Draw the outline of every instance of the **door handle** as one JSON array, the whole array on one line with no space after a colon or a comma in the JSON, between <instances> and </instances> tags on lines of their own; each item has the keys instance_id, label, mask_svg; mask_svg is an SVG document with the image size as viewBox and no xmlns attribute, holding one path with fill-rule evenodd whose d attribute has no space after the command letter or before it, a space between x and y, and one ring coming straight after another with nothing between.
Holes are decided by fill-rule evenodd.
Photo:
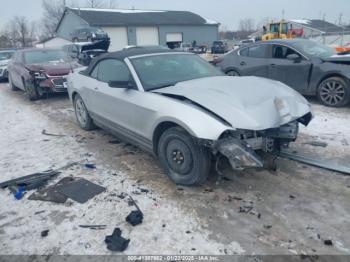
<instances>
[{"instance_id":1,"label":"door handle","mask_svg":"<svg viewBox=\"0 0 350 262\"><path fill-rule=\"evenodd\" d=\"M243 61L239 64L243 66L246 65L246 62Z\"/></svg>"},{"instance_id":2,"label":"door handle","mask_svg":"<svg viewBox=\"0 0 350 262\"><path fill-rule=\"evenodd\" d=\"M276 64L270 64L270 66L275 67L276 67Z\"/></svg>"}]
</instances>

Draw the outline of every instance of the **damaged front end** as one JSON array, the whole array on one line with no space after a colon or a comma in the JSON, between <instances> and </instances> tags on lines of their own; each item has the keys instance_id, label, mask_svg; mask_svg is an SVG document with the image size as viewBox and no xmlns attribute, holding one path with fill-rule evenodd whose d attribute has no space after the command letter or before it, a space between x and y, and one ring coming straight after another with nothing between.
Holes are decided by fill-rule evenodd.
<instances>
[{"instance_id":1,"label":"damaged front end","mask_svg":"<svg viewBox=\"0 0 350 262\"><path fill-rule=\"evenodd\" d=\"M298 127L299 123L306 125L309 123L312 117L311 113L308 114L297 120L288 123L277 128L273 128L259 131L245 130L232 130L224 132L218 140L214 142L213 147L214 153L219 153L228 159L233 169L238 170L242 170L248 168L261 168L265 166L265 155L279 152L283 148L288 147L290 143L295 141L297 137L299 128Z\"/></svg>"}]
</instances>

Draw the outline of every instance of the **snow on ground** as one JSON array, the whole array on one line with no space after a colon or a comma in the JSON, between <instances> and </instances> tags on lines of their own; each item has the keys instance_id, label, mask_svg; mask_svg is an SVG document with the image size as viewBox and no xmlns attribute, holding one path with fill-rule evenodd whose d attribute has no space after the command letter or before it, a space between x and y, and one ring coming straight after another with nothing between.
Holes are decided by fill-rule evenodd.
<instances>
[{"instance_id":1,"label":"snow on ground","mask_svg":"<svg viewBox=\"0 0 350 262\"><path fill-rule=\"evenodd\" d=\"M6 84L0 84L0 111L2 118L0 129L0 181L63 166L72 161L96 163L97 169L93 170L77 165L65 170L58 178L51 180L52 185L65 176L83 177L108 189L83 205L69 199L64 205L26 199L33 192L28 192L22 200L15 200L8 190L0 190L0 254L112 254L105 248L104 237L112 233L115 227L121 227L124 237L132 239L124 254L350 254L350 240L348 234L350 227L350 180L346 176L287 160L280 160L281 169L277 172L261 171L247 171L238 174L225 169L225 174L231 180L217 181L215 171L204 186L187 188L174 185L164 174L157 161L151 156L127 144L112 144L108 141L115 139L100 129L87 133L76 125L72 108L66 96L58 96L32 103L27 101L21 92L11 92ZM350 155L350 108L334 109L324 107L313 101L315 118L307 128L301 128L300 137L294 148L321 155L331 159L348 159ZM116 197L121 193L130 194L137 202L144 214L144 222L134 228L125 222L125 217L135 208L128 206L128 200ZM327 148L312 147L303 143L314 139L328 142ZM80 229L80 224L106 224L107 228L103 230ZM250 204L254 209L249 213L239 212L240 207ZM66 135L62 138L42 135L43 128L49 133ZM332 239L334 246L325 246L323 240ZM41 237L41 232L48 229L48 237ZM140 192L145 188L150 192Z\"/></svg>"}]
</instances>

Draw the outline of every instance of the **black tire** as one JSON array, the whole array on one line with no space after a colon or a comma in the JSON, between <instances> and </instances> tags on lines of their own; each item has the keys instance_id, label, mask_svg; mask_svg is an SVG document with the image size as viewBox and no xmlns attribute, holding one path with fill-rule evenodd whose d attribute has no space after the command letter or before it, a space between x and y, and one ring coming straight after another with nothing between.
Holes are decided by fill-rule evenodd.
<instances>
[{"instance_id":1,"label":"black tire","mask_svg":"<svg viewBox=\"0 0 350 262\"><path fill-rule=\"evenodd\" d=\"M79 125L82 129L89 131L94 129L96 127L95 126L92 119L89 114L87 109L83 101L83 100L79 94L76 94L74 98L74 106L76 118Z\"/></svg>"},{"instance_id":2,"label":"black tire","mask_svg":"<svg viewBox=\"0 0 350 262\"><path fill-rule=\"evenodd\" d=\"M15 86L13 82L10 74L8 74L8 78L10 89L13 91L17 91L20 89L16 86Z\"/></svg>"},{"instance_id":3,"label":"black tire","mask_svg":"<svg viewBox=\"0 0 350 262\"><path fill-rule=\"evenodd\" d=\"M40 97L37 88L34 83L28 84L25 83L24 78L23 81L22 79L25 92L29 101L35 101L39 99Z\"/></svg>"},{"instance_id":4,"label":"black tire","mask_svg":"<svg viewBox=\"0 0 350 262\"><path fill-rule=\"evenodd\" d=\"M165 131L161 136L158 145L157 151L160 162L170 179L177 184L188 186L193 185L198 185L204 183L209 175L211 162L211 154L209 150L203 146L197 144L191 136L186 131L179 127L174 127Z\"/></svg>"},{"instance_id":5,"label":"black tire","mask_svg":"<svg viewBox=\"0 0 350 262\"><path fill-rule=\"evenodd\" d=\"M320 83L317 90L317 95L318 99L323 105L333 107L342 107L347 105L350 101L350 84L340 77L329 77Z\"/></svg>"},{"instance_id":6,"label":"black tire","mask_svg":"<svg viewBox=\"0 0 350 262\"><path fill-rule=\"evenodd\" d=\"M226 72L226 75L235 77L240 76L238 72L234 70L230 70Z\"/></svg>"}]
</instances>

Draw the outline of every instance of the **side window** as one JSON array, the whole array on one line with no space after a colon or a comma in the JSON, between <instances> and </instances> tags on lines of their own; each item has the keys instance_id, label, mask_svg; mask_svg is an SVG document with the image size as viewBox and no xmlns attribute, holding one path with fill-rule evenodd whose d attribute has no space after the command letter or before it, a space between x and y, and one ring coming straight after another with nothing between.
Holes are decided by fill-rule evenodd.
<instances>
[{"instance_id":1,"label":"side window","mask_svg":"<svg viewBox=\"0 0 350 262\"><path fill-rule=\"evenodd\" d=\"M91 74L91 77L97 79L98 75L99 65L98 63L93 70Z\"/></svg>"},{"instance_id":2,"label":"side window","mask_svg":"<svg viewBox=\"0 0 350 262\"><path fill-rule=\"evenodd\" d=\"M103 82L107 83L111 81L129 81L131 78L131 76L128 68L124 62L114 59L108 59L101 61L98 66L99 66L97 79Z\"/></svg>"},{"instance_id":3,"label":"side window","mask_svg":"<svg viewBox=\"0 0 350 262\"><path fill-rule=\"evenodd\" d=\"M266 45L264 44L260 44L260 45L249 47L249 51L248 56L254 58L265 58L266 56Z\"/></svg>"},{"instance_id":4,"label":"side window","mask_svg":"<svg viewBox=\"0 0 350 262\"><path fill-rule=\"evenodd\" d=\"M288 55L292 54L296 54L300 57L301 57L300 54L292 49L285 46L277 45L273 45L272 48L272 58L279 59L286 59Z\"/></svg>"},{"instance_id":5,"label":"side window","mask_svg":"<svg viewBox=\"0 0 350 262\"><path fill-rule=\"evenodd\" d=\"M266 45L258 45L256 46L252 46L248 48L246 48L240 51L240 55L243 56L255 58L266 58L266 49L267 51Z\"/></svg>"},{"instance_id":6,"label":"side window","mask_svg":"<svg viewBox=\"0 0 350 262\"><path fill-rule=\"evenodd\" d=\"M248 56L249 51L248 53L249 49L247 48L240 50L240 55L243 56Z\"/></svg>"}]
</instances>

